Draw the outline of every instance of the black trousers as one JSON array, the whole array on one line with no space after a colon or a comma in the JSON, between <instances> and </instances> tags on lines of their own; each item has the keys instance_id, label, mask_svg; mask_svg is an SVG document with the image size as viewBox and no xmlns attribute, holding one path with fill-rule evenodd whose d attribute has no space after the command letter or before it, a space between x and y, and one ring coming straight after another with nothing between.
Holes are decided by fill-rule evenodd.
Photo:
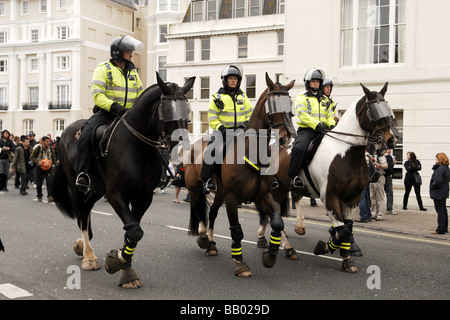
<instances>
[{"instance_id":1,"label":"black trousers","mask_svg":"<svg viewBox=\"0 0 450 320\"><path fill-rule=\"evenodd\" d=\"M24 173L20 173L16 171L16 175L19 177L20 185L20 193L25 193L27 188L28 180L29 182L29 174L28 172Z\"/></svg>"},{"instance_id":2,"label":"black trousers","mask_svg":"<svg viewBox=\"0 0 450 320\"><path fill-rule=\"evenodd\" d=\"M420 193L421 185L416 184L412 186L405 186L405 192L403 200L403 207L407 207L409 195L411 191L412 187L414 187L414 189L419 208L422 209L423 207L423 205Z\"/></svg>"},{"instance_id":3,"label":"black trousers","mask_svg":"<svg viewBox=\"0 0 450 320\"><path fill-rule=\"evenodd\" d=\"M292 148L291 158L289 166L288 174L291 180L298 176L301 170L305 160L308 147L312 140L316 138L319 135L320 131L316 131L310 128L299 128Z\"/></svg>"},{"instance_id":4,"label":"black trousers","mask_svg":"<svg viewBox=\"0 0 450 320\"><path fill-rule=\"evenodd\" d=\"M45 178L46 182L47 194L48 197L52 197L52 191L51 193L52 188L53 176L52 168L46 171L42 170L41 168L37 167L36 170L36 185L37 197L41 199L43 195L42 190L42 186L44 178Z\"/></svg>"},{"instance_id":5,"label":"black trousers","mask_svg":"<svg viewBox=\"0 0 450 320\"><path fill-rule=\"evenodd\" d=\"M99 125L112 123L116 116L113 114L103 110L97 112L86 121L83 125L81 129L81 133L77 141L76 151L77 168L76 173L77 177L81 172L86 172L88 168L92 152L93 146L91 145L91 141L93 130Z\"/></svg>"},{"instance_id":6,"label":"black trousers","mask_svg":"<svg viewBox=\"0 0 450 320\"><path fill-rule=\"evenodd\" d=\"M447 233L448 231L448 214L446 206L446 199L433 199L434 203L435 209L438 215L437 219L437 223L438 225L435 231L438 233Z\"/></svg>"}]
</instances>

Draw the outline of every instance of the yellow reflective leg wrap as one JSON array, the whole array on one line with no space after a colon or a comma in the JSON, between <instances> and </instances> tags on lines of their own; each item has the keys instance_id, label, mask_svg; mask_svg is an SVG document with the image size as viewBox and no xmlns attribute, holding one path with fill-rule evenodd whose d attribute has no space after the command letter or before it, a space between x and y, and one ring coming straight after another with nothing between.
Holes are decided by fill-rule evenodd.
<instances>
[{"instance_id":1,"label":"yellow reflective leg wrap","mask_svg":"<svg viewBox=\"0 0 450 320\"><path fill-rule=\"evenodd\" d=\"M272 235L271 234L270 243L276 245L278 245L278 247L281 243L281 237L276 237Z\"/></svg>"},{"instance_id":2,"label":"yellow reflective leg wrap","mask_svg":"<svg viewBox=\"0 0 450 320\"><path fill-rule=\"evenodd\" d=\"M122 256L125 260L130 261L132 258L133 260L133 255L136 248L137 247L131 247L128 243L124 243L122 250Z\"/></svg>"},{"instance_id":3,"label":"yellow reflective leg wrap","mask_svg":"<svg viewBox=\"0 0 450 320\"><path fill-rule=\"evenodd\" d=\"M330 238L330 240L328 242L328 248L331 253L332 253L340 247L340 245L335 243L336 242L333 242L334 239L337 243L336 239L332 238Z\"/></svg>"}]
</instances>

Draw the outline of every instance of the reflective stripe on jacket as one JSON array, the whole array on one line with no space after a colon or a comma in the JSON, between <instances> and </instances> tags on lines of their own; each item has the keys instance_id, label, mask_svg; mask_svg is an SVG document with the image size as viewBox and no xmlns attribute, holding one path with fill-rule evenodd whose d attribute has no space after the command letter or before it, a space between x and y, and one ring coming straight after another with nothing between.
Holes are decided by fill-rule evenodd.
<instances>
[{"instance_id":1,"label":"reflective stripe on jacket","mask_svg":"<svg viewBox=\"0 0 450 320\"><path fill-rule=\"evenodd\" d=\"M241 91L233 97L228 94L222 87L211 99L208 111L208 121L211 128L217 131L222 124L226 128L236 128L243 125L250 119L253 109L253 108L247 96ZM223 109L216 104L215 100L222 101L223 105Z\"/></svg>"},{"instance_id":2,"label":"reflective stripe on jacket","mask_svg":"<svg viewBox=\"0 0 450 320\"><path fill-rule=\"evenodd\" d=\"M91 85L91 91L95 104L99 107L109 112L113 102L117 102L121 105L128 109L132 107L137 97L144 91L141 80L134 65L131 63L129 67L124 71L120 68L114 65L111 61L107 61L98 65L93 75Z\"/></svg>"},{"instance_id":3,"label":"reflective stripe on jacket","mask_svg":"<svg viewBox=\"0 0 450 320\"><path fill-rule=\"evenodd\" d=\"M328 128L337 124L334 119L335 113L335 108L332 109L330 100L324 95L317 97L309 92L303 94L299 94L296 100L295 107L295 114L300 121L297 123L299 127L316 129L317 125L321 123Z\"/></svg>"}]
</instances>

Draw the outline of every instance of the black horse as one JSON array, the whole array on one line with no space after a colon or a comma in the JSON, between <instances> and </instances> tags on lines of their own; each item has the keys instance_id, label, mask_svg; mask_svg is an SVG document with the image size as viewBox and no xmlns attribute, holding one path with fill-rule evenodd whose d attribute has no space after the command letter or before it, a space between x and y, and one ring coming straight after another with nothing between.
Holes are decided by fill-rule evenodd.
<instances>
[{"instance_id":1,"label":"black horse","mask_svg":"<svg viewBox=\"0 0 450 320\"><path fill-rule=\"evenodd\" d=\"M86 193L79 192L75 185L76 159L76 135L85 120L78 120L65 129L61 137L60 148L60 161L55 172L53 187L53 193L57 206L64 214L73 219L77 218L78 225L81 230L82 238L77 240L74 246L75 253L85 256L82 262L82 270L96 270L100 267L90 242L93 236L90 220L90 211L95 204L104 194L124 224L125 236L123 247L119 250L113 250L107 254L105 268L111 275L122 269L122 276L119 283L122 287L137 288L141 287L138 274L131 269L132 256L138 242L143 236L143 231L140 226L140 220L152 202L153 192L160 180L162 165L159 148L169 148L178 143L178 139L170 139L176 129L187 129L189 109L185 95L194 84L195 77L190 78L181 89L176 83L164 83L157 73L158 83L146 89L136 101L133 107L117 122L113 124L114 130L107 143L108 149L107 157L94 157L88 170L91 180L90 190Z\"/></svg>"}]
</instances>

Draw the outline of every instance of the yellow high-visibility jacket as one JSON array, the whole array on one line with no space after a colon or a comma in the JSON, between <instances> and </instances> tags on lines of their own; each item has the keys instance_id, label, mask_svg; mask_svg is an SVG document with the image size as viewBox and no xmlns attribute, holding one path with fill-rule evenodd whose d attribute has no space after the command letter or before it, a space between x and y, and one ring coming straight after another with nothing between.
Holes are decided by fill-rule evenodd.
<instances>
[{"instance_id":1,"label":"yellow high-visibility jacket","mask_svg":"<svg viewBox=\"0 0 450 320\"><path fill-rule=\"evenodd\" d=\"M213 95L208 110L208 121L211 128L217 131L222 124L226 128L237 128L241 126L250 119L253 109L253 108L247 96L241 90L233 97L228 94L222 87L218 92ZM223 108L220 107L223 103Z\"/></svg>"},{"instance_id":2,"label":"yellow high-visibility jacket","mask_svg":"<svg viewBox=\"0 0 450 320\"><path fill-rule=\"evenodd\" d=\"M112 61L107 61L98 65L93 75L91 83L91 91L95 104L99 107L109 112L112 104L116 102L128 109L132 107L138 96L144 91L141 80L134 65L130 62L125 70L123 70L115 65L114 65Z\"/></svg>"},{"instance_id":3,"label":"yellow high-visibility jacket","mask_svg":"<svg viewBox=\"0 0 450 320\"><path fill-rule=\"evenodd\" d=\"M299 94L296 100L295 107L295 113L300 121L297 123L299 127L304 128L308 128L316 129L317 125L321 122L325 127L329 128L336 125L334 118L335 114L335 109L330 108L330 101L325 95L320 95L317 97L309 91L303 94Z\"/></svg>"}]
</instances>

